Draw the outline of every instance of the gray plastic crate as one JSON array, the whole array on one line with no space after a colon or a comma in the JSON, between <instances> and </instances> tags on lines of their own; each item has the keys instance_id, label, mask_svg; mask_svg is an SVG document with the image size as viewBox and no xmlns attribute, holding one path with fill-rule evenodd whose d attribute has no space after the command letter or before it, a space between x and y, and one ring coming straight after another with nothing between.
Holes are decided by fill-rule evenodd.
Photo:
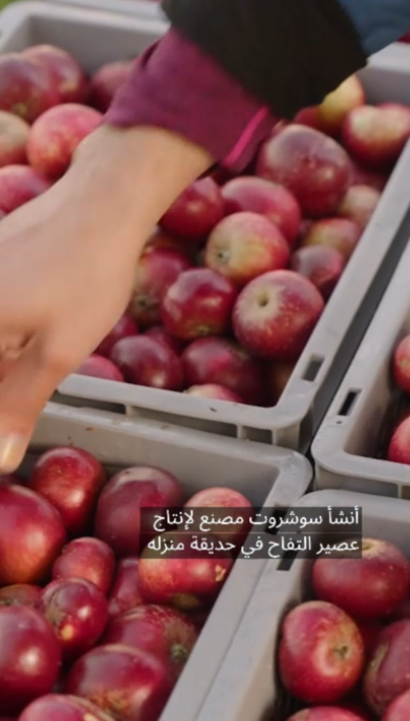
<instances>
[{"instance_id":1,"label":"gray plastic crate","mask_svg":"<svg viewBox=\"0 0 410 721\"><path fill-rule=\"evenodd\" d=\"M276 652L281 622L285 614L293 607L309 598L309 576L313 561L305 559L295 559L288 570L281 570L279 562L269 561L256 587L238 630L204 704L196 717L196 721L282 721L288 717L288 700L277 681ZM368 495L338 491L320 491L306 496L297 503L297 507L351 507L357 505L363 508L363 535L369 537L379 537L396 544L409 556L410 542L410 502L397 499L383 499Z\"/></svg>"},{"instance_id":2,"label":"gray plastic crate","mask_svg":"<svg viewBox=\"0 0 410 721\"><path fill-rule=\"evenodd\" d=\"M129 415L160 420L185 427L306 451L334 395L403 247L406 226L410 228L409 195L407 189L410 170L410 143L404 152L384 193L379 206L324 313L303 353L279 402L275 407L267 409L196 398L182 394L72 375L60 386L58 400L76 405L91 405L123 412ZM98 0L92 0L92 9L84 9L87 0L81 0L81 4L70 7L59 3L19 3L0 14L0 52L17 51L31 44L42 42L55 43L76 54L87 70L91 71L104 62L135 55L165 32L166 24L159 18L105 11L108 6L104 0L104 13L96 9ZM373 58L368 68L363 71L362 78L370 100L410 102L410 46L396 44ZM123 11L126 0L117 6Z\"/></svg>"},{"instance_id":3,"label":"gray plastic crate","mask_svg":"<svg viewBox=\"0 0 410 721\"><path fill-rule=\"evenodd\" d=\"M391 358L397 343L410 332L410 247L409 243L367 332L335 397L312 445L312 453L316 467L316 488L341 488L410 499L410 467L386 461L377 457L385 426L390 420L390 409L396 394L391 375Z\"/></svg>"},{"instance_id":4,"label":"gray plastic crate","mask_svg":"<svg viewBox=\"0 0 410 721\"><path fill-rule=\"evenodd\" d=\"M121 13L139 16L158 17L164 18L160 5L161 0L47 0L51 4L55 4L66 6L71 6L88 9L92 8L99 11L106 10L110 12Z\"/></svg>"},{"instance_id":5,"label":"gray plastic crate","mask_svg":"<svg viewBox=\"0 0 410 721\"><path fill-rule=\"evenodd\" d=\"M69 444L85 448L112 470L138 464L147 464L162 467L177 475L189 495L203 488L218 485L232 487L245 494L255 507L287 507L295 503L307 491L311 478L311 468L306 460L294 452L251 443L241 443L235 439L213 438L201 433L169 426L165 428L156 422L140 421L97 410L80 410L50 403L39 421L31 445L32 454L49 447ZM180 679L159 721L195 721L200 707L230 644L266 562L262 560L252 562L237 560L218 598Z\"/></svg>"}]
</instances>

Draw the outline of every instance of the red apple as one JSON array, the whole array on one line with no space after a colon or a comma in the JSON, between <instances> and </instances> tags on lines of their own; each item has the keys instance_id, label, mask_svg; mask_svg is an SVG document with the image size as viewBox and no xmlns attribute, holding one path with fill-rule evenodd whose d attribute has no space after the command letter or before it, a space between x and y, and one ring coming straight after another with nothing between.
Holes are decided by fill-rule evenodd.
<instances>
[{"instance_id":1,"label":"red apple","mask_svg":"<svg viewBox=\"0 0 410 721\"><path fill-rule=\"evenodd\" d=\"M382 721L407 721L410 717L410 689L409 689L394 699L387 709L383 716Z\"/></svg>"},{"instance_id":2,"label":"red apple","mask_svg":"<svg viewBox=\"0 0 410 721\"><path fill-rule=\"evenodd\" d=\"M54 562L66 540L65 532L61 516L53 506L47 500L28 488L16 485L0 485L0 504L1 512L0 535L0 585L25 584L35 584L40 583L46 579Z\"/></svg>"},{"instance_id":3,"label":"red apple","mask_svg":"<svg viewBox=\"0 0 410 721\"><path fill-rule=\"evenodd\" d=\"M319 116L319 106L309 106L311 107L302 108L296 115L293 122L298 125L304 125L317 130L321 131L321 124Z\"/></svg>"},{"instance_id":4,"label":"red apple","mask_svg":"<svg viewBox=\"0 0 410 721\"><path fill-rule=\"evenodd\" d=\"M311 246L325 246L339 251L344 257L346 261L350 258L360 239L362 232L360 227L351 220L344 218L329 218L313 222L301 242L302 247Z\"/></svg>"},{"instance_id":5,"label":"red apple","mask_svg":"<svg viewBox=\"0 0 410 721\"><path fill-rule=\"evenodd\" d=\"M114 61L101 66L92 76L90 82L89 103L102 112L107 111L118 89L130 78L134 65L134 61Z\"/></svg>"},{"instance_id":6,"label":"red apple","mask_svg":"<svg viewBox=\"0 0 410 721\"><path fill-rule=\"evenodd\" d=\"M61 48L44 44L32 46L22 52L22 56L36 62L46 69L50 77L51 82L54 86L58 95L58 103L72 103L85 102L88 92L88 83L84 72L77 60L69 53Z\"/></svg>"},{"instance_id":7,"label":"red apple","mask_svg":"<svg viewBox=\"0 0 410 721\"><path fill-rule=\"evenodd\" d=\"M161 340L142 335L122 339L115 344L110 354L110 358L120 370L127 382L139 385L169 390L181 390L183 385L183 376L181 363L175 352Z\"/></svg>"},{"instance_id":8,"label":"red apple","mask_svg":"<svg viewBox=\"0 0 410 721\"><path fill-rule=\"evenodd\" d=\"M312 578L315 591L320 599L336 604L353 617L365 621L381 618L390 614L395 607L408 597L410 586L410 563L398 547L386 541L368 538L363 538L361 545L361 558L328 559L324 558L315 561Z\"/></svg>"},{"instance_id":9,"label":"red apple","mask_svg":"<svg viewBox=\"0 0 410 721\"><path fill-rule=\"evenodd\" d=\"M387 103L379 106L364 105L353 110L348 114L344 122L342 133L344 143L349 152L360 162L370 168L381 169L388 168L396 162L410 136L410 107L393 103Z\"/></svg>"},{"instance_id":10,"label":"red apple","mask_svg":"<svg viewBox=\"0 0 410 721\"><path fill-rule=\"evenodd\" d=\"M95 350L95 353L108 358L114 345L123 338L133 336L138 334L138 329L133 319L130 314L124 313L107 336L100 343Z\"/></svg>"},{"instance_id":11,"label":"red apple","mask_svg":"<svg viewBox=\"0 0 410 721\"><path fill-rule=\"evenodd\" d=\"M34 608L22 607L0 607L0 714L18 715L25 706L38 697L50 692L58 676L61 659L61 654L58 642L49 623Z\"/></svg>"},{"instance_id":12,"label":"red apple","mask_svg":"<svg viewBox=\"0 0 410 721\"><path fill-rule=\"evenodd\" d=\"M359 716L349 710L340 707L332 706L319 706L317 707L309 708L298 712L287 719L287 721L366 721L365 716Z\"/></svg>"},{"instance_id":13,"label":"red apple","mask_svg":"<svg viewBox=\"0 0 410 721\"><path fill-rule=\"evenodd\" d=\"M361 698L360 693L356 690L356 694L353 690L351 697L347 696L344 700L340 702L340 706L344 711L348 711L354 714L359 717L360 721L374 721L374 716L365 705Z\"/></svg>"},{"instance_id":14,"label":"red apple","mask_svg":"<svg viewBox=\"0 0 410 721\"><path fill-rule=\"evenodd\" d=\"M185 255L173 250L164 248L153 250L148 253L144 253L137 264L134 279L133 289L130 303L129 311L139 327L144 328L158 324L161 320L161 303L168 289L177 279L181 273L191 267L191 264Z\"/></svg>"},{"instance_id":15,"label":"red apple","mask_svg":"<svg viewBox=\"0 0 410 721\"><path fill-rule=\"evenodd\" d=\"M321 130L326 133L337 136L341 132L345 118L353 109L364 105L366 100L363 87L359 79L355 74L348 78L335 90L327 95L323 101L318 107L318 117Z\"/></svg>"},{"instance_id":16,"label":"red apple","mask_svg":"<svg viewBox=\"0 0 410 721\"><path fill-rule=\"evenodd\" d=\"M410 597L401 603L397 605L393 611L389 616L389 621L393 621L406 619L410 619Z\"/></svg>"},{"instance_id":17,"label":"red apple","mask_svg":"<svg viewBox=\"0 0 410 721\"><path fill-rule=\"evenodd\" d=\"M230 181L222 189L222 196L225 202L226 212L230 214L245 211L250 211L264 216L276 225L292 247L297 236L301 218L301 213L299 205L292 193L283 186L260 178L249 176L244 176Z\"/></svg>"},{"instance_id":18,"label":"red apple","mask_svg":"<svg viewBox=\"0 0 410 721\"><path fill-rule=\"evenodd\" d=\"M212 337L195 340L185 349L181 356L185 379L188 387L194 385L217 384L225 387L242 398L245 403L253 405L263 405L266 395L264 372L262 364L251 356L235 342L227 339Z\"/></svg>"},{"instance_id":19,"label":"red apple","mask_svg":"<svg viewBox=\"0 0 410 721\"><path fill-rule=\"evenodd\" d=\"M161 219L160 225L167 231L185 240L195 242L203 239L223 217L225 212L224 202L219 187L212 178L208 177L196 181L182 193Z\"/></svg>"},{"instance_id":20,"label":"red apple","mask_svg":"<svg viewBox=\"0 0 410 721\"><path fill-rule=\"evenodd\" d=\"M270 365L267 370L267 387L269 394L269 399L271 404L275 405L279 400L287 385L295 367L295 362L277 362Z\"/></svg>"},{"instance_id":21,"label":"red apple","mask_svg":"<svg viewBox=\"0 0 410 721\"><path fill-rule=\"evenodd\" d=\"M283 270L267 273L250 282L241 292L235 305L233 313L233 323L235 334L239 342L253 354L272 359L289 361L297 358L305 346L324 308L324 300L315 286L307 279L292 271Z\"/></svg>"},{"instance_id":22,"label":"red apple","mask_svg":"<svg viewBox=\"0 0 410 721\"><path fill-rule=\"evenodd\" d=\"M171 531L158 536L154 541L159 540L161 547L169 548L169 553L159 556L157 549L146 547L140 556L139 571L139 579L141 592L146 601L151 603L172 606L182 611L190 611L209 606L214 602L227 578L233 564L233 560L226 551L219 551L213 556L206 550L200 550L191 545L200 534L194 534L181 531L175 532ZM209 544L221 544L212 533L201 534ZM184 543L184 548L180 554L177 547L179 543Z\"/></svg>"},{"instance_id":23,"label":"red apple","mask_svg":"<svg viewBox=\"0 0 410 721\"><path fill-rule=\"evenodd\" d=\"M68 446L54 448L43 453L37 460L32 470L30 481L30 487L50 502L60 513L69 535L74 536L82 534L88 526L92 518L99 493L105 481L105 473L99 461L92 455L83 449Z\"/></svg>"},{"instance_id":24,"label":"red apple","mask_svg":"<svg viewBox=\"0 0 410 721\"><path fill-rule=\"evenodd\" d=\"M358 185L360 186L365 185L381 192L383 191L387 184L389 177L387 173L368 169L364 167L356 161L352 163L353 167L353 173L351 179L351 185Z\"/></svg>"},{"instance_id":25,"label":"red apple","mask_svg":"<svg viewBox=\"0 0 410 721\"><path fill-rule=\"evenodd\" d=\"M107 358L96 354L93 354L87 358L75 372L76 374L105 379L108 380L120 382L124 382L124 377L115 364Z\"/></svg>"},{"instance_id":26,"label":"red apple","mask_svg":"<svg viewBox=\"0 0 410 721\"><path fill-rule=\"evenodd\" d=\"M186 394L191 396L205 398L216 400L220 400L237 403L244 403L243 399L240 396L224 386L216 384L205 384L201 385L194 385L184 391Z\"/></svg>"},{"instance_id":27,"label":"red apple","mask_svg":"<svg viewBox=\"0 0 410 721\"><path fill-rule=\"evenodd\" d=\"M93 649L76 662L69 675L65 692L86 698L95 704L118 721L158 721L172 689L172 685L166 668L161 661L150 654L123 645L105 645Z\"/></svg>"},{"instance_id":28,"label":"red apple","mask_svg":"<svg viewBox=\"0 0 410 721\"><path fill-rule=\"evenodd\" d=\"M381 197L381 192L371 187L364 185L352 185L347 191L338 208L337 212L340 217L345 218L352 221L363 230L368 224L378 204Z\"/></svg>"},{"instance_id":29,"label":"red apple","mask_svg":"<svg viewBox=\"0 0 410 721\"><path fill-rule=\"evenodd\" d=\"M145 331L144 335L151 338L155 339L169 347L172 351L178 355L180 355L184 349L185 345L182 341L172 336L166 331L162 325L157 325L151 327Z\"/></svg>"},{"instance_id":30,"label":"red apple","mask_svg":"<svg viewBox=\"0 0 410 721\"><path fill-rule=\"evenodd\" d=\"M400 42L406 43L410 43L410 32L409 30L400 40Z\"/></svg>"},{"instance_id":31,"label":"red apple","mask_svg":"<svg viewBox=\"0 0 410 721\"><path fill-rule=\"evenodd\" d=\"M0 111L0 168L9 165L25 164L27 162L26 149L30 128L27 122L13 114L5 111Z\"/></svg>"},{"instance_id":32,"label":"red apple","mask_svg":"<svg viewBox=\"0 0 410 721\"><path fill-rule=\"evenodd\" d=\"M144 245L144 254L160 249L164 249L176 251L177 253L181 253L190 260L193 260L196 248L190 248L181 240L172 236L159 227L156 227L155 229Z\"/></svg>"},{"instance_id":33,"label":"red apple","mask_svg":"<svg viewBox=\"0 0 410 721\"><path fill-rule=\"evenodd\" d=\"M377 644L378 636L381 631L383 627L381 621L379 620L372 622L358 622L358 626L364 643L365 650L366 660L369 660L372 656Z\"/></svg>"},{"instance_id":34,"label":"red apple","mask_svg":"<svg viewBox=\"0 0 410 721\"><path fill-rule=\"evenodd\" d=\"M321 601L310 601L300 605L288 613L283 621L279 651L279 671L282 682L288 692L301 701L312 704L330 704L338 701L354 687L360 678L364 664L364 644L358 628L351 618L341 609L332 604Z\"/></svg>"},{"instance_id":35,"label":"red apple","mask_svg":"<svg viewBox=\"0 0 410 721\"><path fill-rule=\"evenodd\" d=\"M99 112L86 106L74 103L67 103L48 110L33 124L28 141L27 152L29 162L32 167L50 178L57 179L63 175L70 165L75 151L80 143L100 125L102 116Z\"/></svg>"},{"instance_id":36,"label":"red apple","mask_svg":"<svg viewBox=\"0 0 410 721\"><path fill-rule=\"evenodd\" d=\"M115 558L112 549L105 543L101 540L89 537L82 537L74 540L64 547L61 554L56 560L53 566L52 573L53 580L76 578L85 579L93 583L104 595L109 591L113 578L115 567Z\"/></svg>"},{"instance_id":37,"label":"red apple","mask_svg":"<svg viewBox=\"0 0 410 721\"><path fill-rule=\"evenodd\" d=\"M400 423L394 432L389 444L387 454L387 459L393 462L408 465L410 465L410 416L409 416Z\"/></svg>"},{"instance_id":38,"label":"red apple","mask_svg":"<svg viewBox=\"0 0 410 721\"><path fill-rule=\"evenodd\" d=\"M294 253L291 259L290 268L301 275L309 279L320 292L325 299L329 298L337 284L343 272L346 262L344 256L335 248L317 245L318 246L305 247L300 249Z\"/></svg>"},{"instance_id":39,"label":"red apple","mask_svg":"<svg viewBox=\"0 0 410 721\"><path fill-rule=\"evenodd\" d=\"M208 268L199 268L186 271L180 274L177 279L168 289L164 297L162 305L162 321L166 330L172 335L183 340L190 340L207 335L220 335L229 329L231 314L237 296L237 292L233 282L216 271Z\"/></svg>"},{"instance_id":40,"label":"red apple","mask_svg":"<svg viewBox=\"0 0 410 721\"><path fill-rule=\"evenodd\" d=\"M57 104L59 100L58 95L47 71L43 66L19 53L5 53L0 58L0 110L8 111L22 118L30 123L51 107Z\"/></svg>"},{"instance_id":41,"label":"red apple","mask_svg":"<svg viewBox=\"0 0 410 721\"><path fill-rule=\"evenodd\" d=\"M138 566L140 560L136 557L126 557L119 560L117 568L116 575L110 593L108 611L111 619L127 612L144 603L139 587Z\"/></svg>"},{"instance_id":42,"label":"red apple","mask_svg":"<svg viewBox=\"0 0 410 721\"><path fill-rule=\"evenodd\" d=\"M160 660L167 668L173 681L177 680L181 673L198 637L198 631L194 623L181 613L173 609L155 605L148 605L139 607L113 620L104 635L104 644L122 644L153 655Z\"/></svg>"},{"instance_id":43,"label":"red apple","mask_svg":"<svg viewBox=\"0 0 410 721\"><path fill-rule=\"evenodd\" d=\"M250 520L252 513L252 504L244 495L233 489L226 487L209 487L194 494L185 504L185 508L196 509L194 528L205 533L209 531L216 537L227 543L232 543L237 546L244 541L251 528ZM203 516L208 516L208 509L211 509L210 514L211 520L202 528ZM233 518L233 523L224 523L222 527L218 527L218 521L223 522L228 518Z\"/></svg>"},{"instance_id":44,"label":"red apple","mask_svg":"<svg viewBox=\"0 0 410 721\"><path fill-rule=\"evenodd\" d=\"M7 214L15 210L19 207L45 192L51 185L50 181L37 171L29 167L21 165L11 165L0 169L0 195L3 211Z\"/></svg>"},{"instance_id":45,"label":"red apple","mask_svg":"<svg viewBox=\"0 0 410 721\"><path fill-rule=\"evenodd\" d=\"M95 705L83 699L69 695L55 694L49 694L38 699L29 705L20 716L18 721L112 721L112 717L107 715Z\"/></svg>"},{"instance_id":46,"label":"red apple","mask_svg":"<svg viewBox=\"0 0 410 721\"><path fill-rule=\"evenodd\" d=\"M229 279L238 287L242 287L254 278L268 271L281 269L287 267L290 255L289 246L283 235L273 223L263 216L252 212L237 212L225 218L217 224L208 239L205 250L205 265Z\"/></svg>"},{"instance_id":47,"label":"red apple","mask_svg":"<svg viewBox=\"0 0 410 721\"><path fill-rule=\"evenodd\" d=\"M0 589L0 607L5 606L29 606L33 608L38 608L41 596L41 587L30 584L15 584L13 585L5 586Z\"/></svg>"},{"instance_id":48,"label":"red apple","mask_svg":"<svg viewBox=\"0 0 410 721\"><path fill-rule=\"evenodd\" d=\"M108 618L108 604L103 594L94 584L83 578L64 578L53 581L47 585L42 593L41 611L53 628L61 648L64 661L73 661L94 646L104 631Z\"/></svg>"},{"instance_id":49,"label":"red apple","mask_svg":"<svg viewBox=\"0 0 410 721\"><path fill-rule=\"evenodd\" d=\"M153 530L149 526L149 518L141 518L141 509L147 508L151 509L155 508L160 512L168 506L179 506L182 501L182 488L177 478L169 473L159 468L146 466L137 466L119 472L106 484L99 498L95 520L95 535L109 544L118 557L133 556L139 553L142 539L141 534L147 535Z\"/></svg>"},{"instance_id":50,"label":"red apple","mask_svg":"<svg viewBox=\"0 0 410 721\"><path fill-rule=\"evenodd\" d=\"M408 335L402 339L395 349L393 357L393 375L395 382L399 388L407 394L410 395L410 335Z\"/></svg>"},{"instance_id":51,"label":"red apple","mask_svg":"<svg viewBox=\"0 0 410 721\"><path fill-rule=\"evenodd\" d=\"M337 208L349 185L352 170L349 158L344 149L333 139L312 128L296 124L286 128L277 136L267 141L260 152L257 169L257 174L261 177L282 184L292 192L300 204L302 213L311 218L321 217L331 214Z\"/></svg>"},{"instance_id":52,"label":"red apple","mask_svg":"<svg viewBox=\"0 0 410 721\"><path fill-rule=\"evenodd\" d=\"M363 683L364 696L368 705L378 717L382 716L392 702L397 696L410 689L410 620L402 620L391 624L385 627L379 636L377 645L367 667Z\"/></svg>"}]
</instances>

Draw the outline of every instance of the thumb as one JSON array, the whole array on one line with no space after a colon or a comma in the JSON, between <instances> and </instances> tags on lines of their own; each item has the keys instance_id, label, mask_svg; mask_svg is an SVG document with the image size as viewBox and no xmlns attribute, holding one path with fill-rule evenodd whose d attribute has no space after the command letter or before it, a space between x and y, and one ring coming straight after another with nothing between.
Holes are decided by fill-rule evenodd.
<instances>
[{"instance_id":1,"label":"thumb","mask_svg":"<svg viewBox=\"0 0 410 721\"><path fill-rule=\"evenodd\" d=\"M14 362L0 382L0 474L12 473L17 469L23 459L36 423L44 407L58 385L70 371L66 362L51 357L44 349L44 344L36 340L25 348L18 359Z\"/></svg>"}]
</instances>

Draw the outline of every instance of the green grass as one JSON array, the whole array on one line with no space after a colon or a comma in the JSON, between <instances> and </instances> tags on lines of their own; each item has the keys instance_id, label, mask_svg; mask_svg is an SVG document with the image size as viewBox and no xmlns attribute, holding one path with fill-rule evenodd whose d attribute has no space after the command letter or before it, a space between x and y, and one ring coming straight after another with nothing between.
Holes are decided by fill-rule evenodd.
<instances>
[{"instance_id":1,"label":"green grass","mask_svg":"<svg viewBox=\"0 0 410 721\"><path fill-rule=\"evenodd\" d=\"M5 7L13 2L17 1L15 0L0 0L0 11Z\"/></svg>"}]
</instances>

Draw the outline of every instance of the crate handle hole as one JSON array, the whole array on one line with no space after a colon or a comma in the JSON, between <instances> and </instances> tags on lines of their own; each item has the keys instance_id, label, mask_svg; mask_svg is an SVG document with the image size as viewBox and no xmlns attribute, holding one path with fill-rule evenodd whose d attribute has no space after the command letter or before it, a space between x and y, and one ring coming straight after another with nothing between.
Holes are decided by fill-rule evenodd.
<instances>
[{"instance_id":1,"label":"crate handle hole","mask_svg":"<svg viewBox=\"0 0 410 721\"><path fill-rule=\"evenodd\" d=\"M324 361L324 357L318 357L314 358L311 358L305 369L301 379L311 382L315 381L322 366Z\"/></svg>"},{"instance_id":2,"label":"crate handle hole","mask_svg":"<svg viewBox=\"0 0 410 721\"><path fill-rule=\"evenodd\" d=\"M347 417L351 415L359 397L362 392L359 390L355 390L353 391L349 391L346 396L339 410L338 415L343 417Z\"/></svg>"}]
</instances>

